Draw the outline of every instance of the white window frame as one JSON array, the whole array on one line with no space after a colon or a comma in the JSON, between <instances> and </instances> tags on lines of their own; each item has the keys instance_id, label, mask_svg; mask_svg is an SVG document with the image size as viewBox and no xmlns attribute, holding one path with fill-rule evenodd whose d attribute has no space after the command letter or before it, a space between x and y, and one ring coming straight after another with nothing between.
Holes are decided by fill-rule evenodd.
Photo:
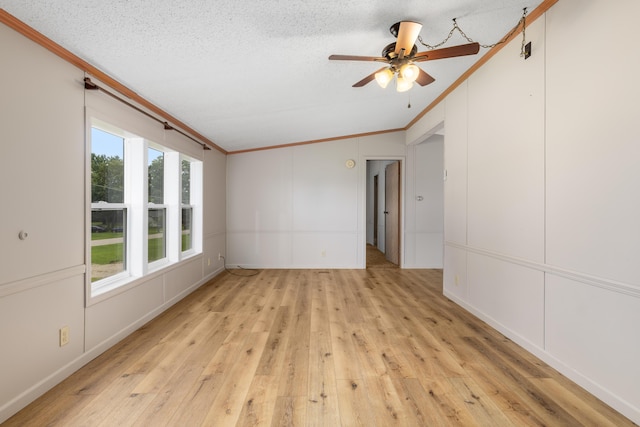
<instances>
[{"instance_id":1,"label":"white window frame","mask_svg":"<svg viewBox=\"0 0 640 427\"><path fill-rule=\"evenodd\" d=\"M170 233L169 228L170 224L168 211L170 210L166 204L161 204L148 203L146 211L147 213L147 221L148 221L150 210L164 210L164 257L151 261L149 261L148 245L149 241L148 226L147 222L146 235L147 251L146 257L147 263L147 272L154 271L170 263L170 258L169 254L170 250L169 239L168 237Z\"/></svg>"},{"instance_id":2,"label":"white window frame","mask_svg":"<svg viewBox=\"0 0 640 427\"><path fill-rule=\"evenodd\" d=\"M131 276L130 269L130 230L129 226L131 219L131 207L129 202L130 198L128 194L129 181L132 179L127 170L127 140L130 135L128 135L118 128L93 117L87 129L88 152L87 161L87 172L88 176L87 195L87 199L91 202L91 184L92 180L91 159L91 132L92 128L96 128L104 132L123 138L124 142L124 203L110 203L102 201L95 203L90 203L90 207L87 215L87 259L87 279L92 294L101 294L107 292L125 282L129 280ZM94 282L91 281L91 272L92 256L91 237L92 213L94 209L117 210L125 210L125 226L127 229L123 230L124 238L124 260L124 271Z\"/></svg>"},{"instance_id":3,"label":"white window frame","mask_svg":"<svg viewBox=\"0 0 640 427\"><path fill-rule=\"evenodd\" d=\"M161 268L173 261L179 261L170 255L173 242L171 236L171 232L170 228L174 221L171 213L173 200L172 193L175 191L171 182L168 178L173 172L173 167L171 160L175 152L167 148L153 142L145 141L144 147L145 155L144 162L145 168L145 191L144 200L146 201L145 212L145 219L146 219L144 231L145 237L145 247L144 260L146 260L146 270L144 274ZM148 225L149 211L153 209L159 209L164 210L165 218L164 240L165 250L165 256L157 260L149 261L148 246ZM158 204L149 202L148 188L148 155L149 149L153 149L163 153L163 204Z\"/></svg>"},{"instance_id":4,"label":"white window frame","mask_svg":"<svg viewBox=\"0 0 640 427\"><path fill-rule=\"evenodd\" d=\"M128 249L128 229L123 229L124 241L123 243L124 247L124 267L123 271L99 280L95 282L91 282L91 275L89 274L88 280L95 289L102 291L105 289L110 289L114 283L120 282L129 278L130 274L129 272ZM124 210L125 212L124 218L125 228L129 222L129 216L130 210L126 203L109 203L101 201L97 203L91 203L91 208L89 214L89 221L88 241L89 245L88 260L88 270L91 271L91 241L92 212L97 209L102 210Z\"/></svg>"},{"instance_id":5,"label":"white window frame","mask_svg":"<svg viewBox=\"0 0 640 427\"><path fill-rule=\"evenodd\" d=\"M188 156L181 154L180 159L180 172L182 171L182 162L186 161L190 163L190 200L186 201L182 200L182 191L180 191L180 226L182 225L182 210L186 208L191 209L191 247L184 251L181 250L181 258L186 258L202 251L202 210L197 208L202 205L202 163ZM182 177L180 173L180 190L182 189ZM180 249L182 248L180 236ZM182 235L182 228L180 232Z\"/></svg>"},{"instance_id":6,"label":"white window frame","mask_svg":"<svg viewBox=\"0 0 640 427\"><path fill-rule=\"evenodd\" d=\"M196 159L173 149L132 134L99 118L99 114L87 111L87 173L88 177L87 196L91 202L91 128L96 128L124 138L125 183L124 203L118 204L108 203L87 203L87 256L87 303L101 299L107 294L117 290L123 291L142 282L139 279L202 252L202 160ZM91 218L92 208L126 209L125 229L125 271L91 283ZM187 160L191 162L190 188L192 215L192 249L182 252L181 231L182 227L181 218L182 207L181 198L181 176L182 160ZM150 208L161 208L165 210L165 257L148 263L148 212ZM148 203L148 151L149 147L164 152L164 204Z\"/></svg>"}]
</instances>

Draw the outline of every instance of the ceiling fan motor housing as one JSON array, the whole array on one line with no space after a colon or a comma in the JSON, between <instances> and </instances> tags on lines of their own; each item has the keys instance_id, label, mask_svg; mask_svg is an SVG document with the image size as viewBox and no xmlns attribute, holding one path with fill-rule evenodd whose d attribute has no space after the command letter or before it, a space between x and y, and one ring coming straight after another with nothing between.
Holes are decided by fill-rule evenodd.
<instances>
[{"instance_id":1,"label":"ceiling fan motor housing","mask_svg":"<svg viewBox=\"0 0 640 427\"><path fill-rule=\"evenodd\" d=\"M419 22L413 21L403 21L399 22L394 23L389 29L390 32L396 39L398 36L401 23L401 22L413 22L417 23Z\"/></svg>"},{"instance_id":2,"label":"ceiling fan motor housing","mask_svg":"<svg viewBox=\"0 0 640 427\"><path fill-rule=\"evenodd\" d=\"M392 60L398 56L395 52L395 48L396 44L395 42L385 46L385 47L382 51L382 56L388 59L388 60ZM416 54L418 49L416 45L414 44L412 48L410 53L407 53L403 56L411 58L412 57Z\"/></svg>"}]
</instances>

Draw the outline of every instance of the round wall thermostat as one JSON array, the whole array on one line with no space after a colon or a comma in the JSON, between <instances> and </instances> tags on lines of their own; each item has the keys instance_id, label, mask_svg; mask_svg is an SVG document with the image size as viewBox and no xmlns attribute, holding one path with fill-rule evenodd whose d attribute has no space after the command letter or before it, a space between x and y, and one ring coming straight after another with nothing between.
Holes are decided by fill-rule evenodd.
<instances>
[{"instance_id":1,"label":"round wall thermostat","mask_svg":"<svg viewBox=\"0 0 640 427\"><path fill-rule=\"evenodd\" d=\"M355 161L352 159L350 159L345 162L346 167L350 169L354 167L355 167Z\"/></svg>"}]
</instances>

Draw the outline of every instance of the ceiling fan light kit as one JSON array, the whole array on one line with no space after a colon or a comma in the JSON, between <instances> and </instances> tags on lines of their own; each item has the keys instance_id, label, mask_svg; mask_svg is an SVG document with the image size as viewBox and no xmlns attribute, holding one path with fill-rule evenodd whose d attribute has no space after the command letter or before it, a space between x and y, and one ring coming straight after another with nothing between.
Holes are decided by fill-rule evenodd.
<instances>
[{"instance_id":1,"label":"ceiling fan light kit","mask_svg":"<svg viewBox=\"0 0 640 427\"><path fill-rule=\"evenodd\" d=\"M380 70L374 74L376 81L381 88L386 88L393 78L397 76L396 83L396 90L399 92L404 92L411 88L418 77L420 73L420 68L404 56L404 50L401 50L401 55L398 56L398 60L391 63L389 67ZM391 53L395 53L396 43L392 43L383 50L383 54L386 57L390 57ZM412 49L412 55L416 55L417 49L414 44L414 49Z\"/></svg>"}]
</instances>

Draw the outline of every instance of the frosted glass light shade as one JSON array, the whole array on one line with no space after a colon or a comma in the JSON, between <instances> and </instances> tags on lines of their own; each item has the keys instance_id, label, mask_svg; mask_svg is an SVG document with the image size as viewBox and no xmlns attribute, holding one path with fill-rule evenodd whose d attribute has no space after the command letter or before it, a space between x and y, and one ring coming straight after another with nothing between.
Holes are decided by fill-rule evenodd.
<instances>
[{"instance_id":1,"label":"frosted glass light shade","mask_svg":"<svg viewBox=\"0 0 640 427\"><path fill-rule=\"evenodd\" d=\"M385 68L385 69L380 71L375 74L375 78L380 87L385 88L386 88L389 83L393 78L393 73L389 68Z\"/></svg>"},{"instance_id":2,"label":"frosted glass light shade","mask_svg":"<svg viewBox=\"0 0 640 427\"><path fill-rule=\"evenodd\" d=\"M413 83L417 78L419 74L419 67L412 63L407 63L400 68L400 75L406 80Z\"/></svg>"},{"instance_id":3,"label":"frosted glass light shade","mask_svg":"<svg viewBox=\"0 0 640 427\"><path fill-rule=\"evenodd\" d=\"M396 87L397 92L404 92L409 90L413 86L413 82L406 79L399 75L397 79L396 86Z\"/></svg>"}]
</instances>

